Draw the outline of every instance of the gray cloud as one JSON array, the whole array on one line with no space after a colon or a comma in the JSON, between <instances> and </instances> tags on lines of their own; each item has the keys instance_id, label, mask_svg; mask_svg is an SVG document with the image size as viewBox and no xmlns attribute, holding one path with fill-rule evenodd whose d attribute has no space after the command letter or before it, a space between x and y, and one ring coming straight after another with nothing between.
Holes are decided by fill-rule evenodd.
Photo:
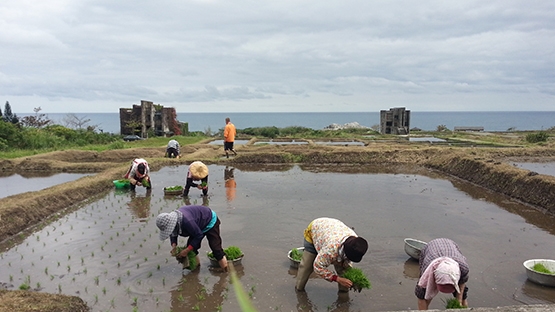
<instances>
[{"instance_id":1,"label":"gray cloud","mask_svg":"<svg viewBox=\"0 0 555 312\"><path fill-rule=\"evenodd\" d=\"M0 95L19 110L29 112L40 104L45 112L75 112L114 111L115 104L124 107L144 99L199 111L323 111L342 111L347 107L353 111L376 111L400 103L412 103L411 110L460 110L462 97L473 96L464 108L470 110L552 110L555 91L555 76L552 70L555 64L555 4L548 1L472 1L456 2L434 1L233 1L211 0L183 1L90 1L46 0L39 4L22 1L6 1L0 5Z\"/></svg>"}]
</instances>

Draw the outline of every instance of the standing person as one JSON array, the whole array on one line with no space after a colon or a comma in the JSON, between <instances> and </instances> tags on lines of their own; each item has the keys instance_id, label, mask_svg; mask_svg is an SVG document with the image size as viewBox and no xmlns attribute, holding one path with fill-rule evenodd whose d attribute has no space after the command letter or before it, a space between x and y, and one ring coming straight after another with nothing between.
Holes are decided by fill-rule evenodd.
<instances>
[{"instance_id":1,"label":"standing person","mask_svg":"<svg viewBox=\"0 0 555 312\"><path fill-rule=\"evenodd\" d=\"M198 251L201 246L201 242L204 237L207 237L210 248L215 258L223 270L227 272L227 260L222 245L222 240L220 234L220 220L215 212L206 206L195 205L193 206L184 206L169 213L160 213L156 219L156 225L160 231L159 236L160 240L164 242L169 236L171 245L171 255L186 258L191 250L197 255L197 263L200 263L198 257ZM187 243L187 247L178 254L176 254L176 249L178 245L178 236L188 237Z\"/></svg>"},{"instance_id":2,"label":"standing person","mask_svg":"<svg viewBox=\"0 0 555 312\"><path fill-rule=\"evenodd\" d=\"M180 156L180 145L178 141L174 139L173 139L168 142L166 150L166 154L168 158L179 158Z\"/></svg>"},{"instance_id":3,"label":"standing person","mask_svg":"<svg viewBox=\"0 0 555 312\"><path fill-rule=\"evenodd\" d=\"M427 310L432 300L439 292L446 293L452 293L464 307L468 306L467 298L468 288L466 286L469 276L469 268L465 258L460 251L458 245L452 240L445 238L439 238L431 241L422 249L419 260L420 266L420 276L415 289L415 294L418 299L418 310Z\"/></svg>"},{"instance_id":4,"label":"standing person","mask_svg":"<svg viewBox=\"0 0 555 312\"><path fill-rule=\"evenodd\" d=\"M148 163L145 159L137 158L133 160L131 165L124 177L125 178L130 180L131 190L135 190L136 186L143 186L147 188L147 189L151 189L151 180L149 174L149 168Z\"/></svg>"},{"instance_id":5,"label":"standing person","mask_svg":"<svg viewBox=\"0 0 555 312\"><path fill-rule=\"evenodd\" d=\"M238 155L234 149L234 142L236 134L236 130L235 126L231 122L229 117L228 117L224 120L226 121L226 125L224 129L224 152L226 153L226 157L229 158L229 151L233 152L234 155Z\"/></svg>"},{"instance_id":6,"label":"standing person","mask_svg":"<svg viewBox=\"0 0 555 312\"><path fill-rule=\"evenodd\" d=\"M344 272L346 268L351 267L351 262L360 262L367 251L368 247L367 241L363 238L358 236L352 229L339 220L325 217L313 220L304 231L304 249L297 273L295 290L303 292L310 275L313 271L321 277L330 282L337 282L338 286L339 292L348 292L353 285L352 281L341 276ZM334 265L336 273L326 269L330 264Z\"/></svg>"},{"instance_id":7,"label":"standing person","mask_svg":"<svg viewBox=\"0 0 555 312\"><path fill-rule=\"evenodd\" d=\"M186 179L186 183L185 187L183 191L183 196L185 197L189 195L189 191L191 187L195 187L202 190L203 195L206 196L208 192L208 174L209 172L207 166L203 163L199 161L195 161L189 165L188 171ZM199 181L202 183L194 183L194 181Z\"/></svg>"}]
</instances>

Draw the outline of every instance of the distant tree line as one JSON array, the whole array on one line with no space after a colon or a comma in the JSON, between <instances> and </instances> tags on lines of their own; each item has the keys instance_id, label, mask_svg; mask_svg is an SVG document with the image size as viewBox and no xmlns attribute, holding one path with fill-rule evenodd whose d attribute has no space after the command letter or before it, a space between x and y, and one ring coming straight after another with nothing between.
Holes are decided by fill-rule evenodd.
<instances>
[{"instance_id":1,"label":"distant tree line","mask_svg":"<svg viewBox=\"0 0 555 312\"><path fill-rule=\"evenodd\" d=\"M34 115L27 116L20 118L13 112L10 103L6 101L3 112L0 108L0 151L7 151L20 149L29 150L53 150L95 144L105 144L113 142L120 139L120 136L106 133L99 133L95 132L97 126L88 125L89 120L86 117L80 118L73 114L68 114L64 119L65 126L56 124L45 114L41 113L41 107L34 108Z\"/></svg>"}]
</instances>

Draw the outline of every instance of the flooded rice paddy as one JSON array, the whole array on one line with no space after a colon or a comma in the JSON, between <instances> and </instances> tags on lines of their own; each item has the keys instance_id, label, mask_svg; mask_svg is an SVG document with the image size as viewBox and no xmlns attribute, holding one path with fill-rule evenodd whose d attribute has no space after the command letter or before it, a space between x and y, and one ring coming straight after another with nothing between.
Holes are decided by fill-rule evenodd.
<instances>
[{"instance_id":1,"label":"flooded rice paddy","mask_svg":"<svg viewBox=\"0 0 555 312\"><path fill-rule=\"evenodd\" d=\"M82 177L91 174L66 173L34 172L32 173L27 173L23 175L18 174L0 175L0 183L2 186L0 189L0 198L2 198L21 193L41 190L51 186L76 180Z\"/></svg>"},{"instance_id":2,"label":"flooded rice paddy","mask_svg":"<svg viewBox=\"0 0 555 312\"><path fill-rule=\"evenodd\" d=\"M224 247L236 245L246 254L241 265L236 267L243 287L259 311L386 311L417 308L414 287L418 277L418 263L404 253L403 238L410 237L425 241L440 237L449 237L457 242L470 265L469 302L472 307L492 307L525 304L555 303L555 288L542 287L527 281L523 261L533 258L553 258L555 247L555 218L496 194L457 180L452 180L418 168L349 167L245 167L233 168L217 165L209 165L209 198L202 198L200 190L192 189L189 201L177 196L164 196L162 187L183 184L187 166L167 167L152 173L153 190L138 188L136 192L114 190L35 232L21 243L0 255L0 285L13 290L25 285L38 291L81 296L94 311L240 311L228 274L209 269L208 245L205 239L200 251L201 267L193 272L183 269L169 253L171 248L168 240L159 242L155 216L187 204L205 204L215 210L220 218ZM302 245L302 231L312 219L324 216L341 219L369 242L369 250L361 262L354 265L367 273L373 289L345 294L337 294L337 285L314 277L308 282L306 293L295 293L294 288L296 270L291 268L286 253L291 249ZM429 308L443 309L443 300L450 297L440 293Z\"/></svg>"}]
</instances>

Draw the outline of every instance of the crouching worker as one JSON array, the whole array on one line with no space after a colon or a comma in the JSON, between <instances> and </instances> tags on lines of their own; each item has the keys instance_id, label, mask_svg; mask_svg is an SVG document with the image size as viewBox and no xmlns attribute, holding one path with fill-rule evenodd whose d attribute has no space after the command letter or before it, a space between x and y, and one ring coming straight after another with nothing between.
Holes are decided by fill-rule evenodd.
<instances>
[{"instance_id":1,"label":"crouching worker","mask_svg":"<svg viewBox=\"0 0 555 312\"><path fill-rule=\"evenodd\" d=\"M174 139L173 139L168 142L166 150L166 156L169 158L179 158L180 156L180 145L178 141Z\"/></svg>"},{"instance_id":2,"label":"crouching worker","mask_svg":"<svg viewBox=\"0 0 555 312\"><path fill-rule=\"evenodd\" d=\"M191 187L195 187L202 190L203 196L206 196L208 193L208 174L209 172L207 166L203 163L199 161L195 161L189 165L186 179L186 183L185 187L183 191L183 196L185 197L189 195L189 191ZM200 183L196 183L193 181L200 181Z\"/></svg>"},{"instance_id":3,"label":"crouching worker","mask_svg":"<svg viewBox=\"0 0 555 312\"><path fill-rule=\"evenodd\" d=\"M149 168L148 164L146 160L141 158L138 158L133 160L132 164L123 178L129 179L131 187L131 190L135 190L136 186L143 186L147 188L147 189L151 189L151 182L149 174Z\"/></svg>"},{"instance_id":4,"label":"crouching worker","mask_svg":"<svg viewBox=\"0 0 555 312\"><path fill-rule=\"evenodd\" d=\"M330 282L337 282L338 286L339 292L348 292L353 285L352 281L346 278L341 277L347 267L351 267L351 262L360 262L367 251L368 247L367 241L364 238L358 237L354 231L342 222L336 219L323 217L313 220L304 231L304 249L297 273L295 290L299 291L303 291L311 273L314 272L321 277ZM336 274L326 268L332 264L334 265Z\"/></svg>"},{"instance_id":5,"label":"crouching worker","mask_svg":"<svg viewBox=\"0 0 555 312\"><path fill-rule=\"evenodd\" d=\"M452 293L463 307L468 307L467 297L468 289L466 286L469 276L469 268L465 258L461 253L457 244L452 240L445 238L439 238L431 241L422 249L419 260L420 268L420 276L415 289L415 294L418 299L418 310L427 310L432 300L439 292L446 293Z\"/></svg>"},{"instance_id":6,"label":"crouching worker","mask_svg":"<svg viewBox=\"0 0 555 312\"><path fill-rule=\"evenodd\" d=\"M215 259L216 259L223 270L227 272L227 260L222 245L222 240L220 234L220 221L215 212L206 206L195 205L193 206L184 206L172 212L159 214L156 219L156 225L160 231L159 236L160 240L164 242L169 236L171 245L171 255L186 258L191 250L197 255L197 263L199 263L198 252L201 246L202 239L206 236L211 250ZM187 247L177 255L176 250L178 243L178 236L188 237L187 243Z\"/></svg>"}]
</instances>

